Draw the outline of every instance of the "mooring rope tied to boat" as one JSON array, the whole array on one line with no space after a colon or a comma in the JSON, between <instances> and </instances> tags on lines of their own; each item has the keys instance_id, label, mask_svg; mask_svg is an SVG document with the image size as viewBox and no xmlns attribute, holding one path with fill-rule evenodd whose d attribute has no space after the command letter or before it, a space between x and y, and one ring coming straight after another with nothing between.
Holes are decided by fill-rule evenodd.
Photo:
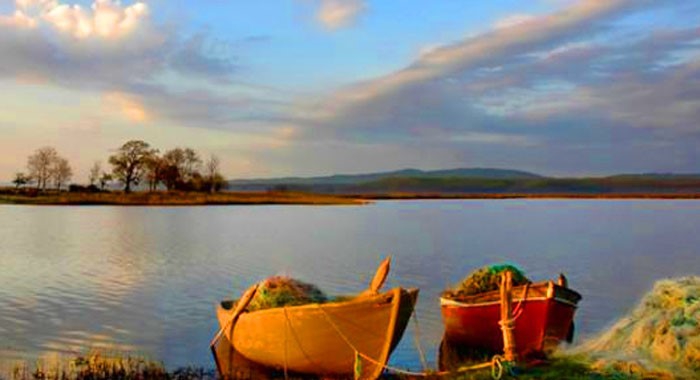
<instances>
[{"instance_id":1,"label":"mooring rope tied to boat","mask_svg":"<svg viewBox=\"0 0 700 380\"><path fill-rule=\"evenodd\" d=\"M421 344L421 335L418 320L417 314L414 307L412 312L412 316L414 321L415 328L414 329L414 343L419 354L419 356L423 370L423 371L427 371L428 369L427 361Z\"/></svg>"},{"instance_id":2,"label":"mooring rope tied to boat","mask_svg":"<svg viewBox=\"0 0 700 380\"><path fill-rule=\"evenodd\" d=\"M290 322L288 315L286 306L283 306L284 315L285 317L284 340L284 379L287 380L289 379L288 374L288 329Z\"/></svg>"},{"instance_id":3,"label":"mooring rope tied to boat","mask_svg":"<svg viewBox=\"0 0 700 380\"><path fill-rule=\"evenodd\" d=\"M526 299L530 285L530 283L526 283L523 290L523 295L522 295L520 300L516 306L513 310L513 320L515 320L522 314L523 310L522 306L523 306L524 302Z\"/></svg>"},{"instance_id":4,"label":"mooring rope tied to boat","mask_svg":"<svg viewBox=\"0 0 700 380\"><path fill-rule=\"evenodd\" d=\"M454 372L445 371L431 372L418 372L406 370L388 365L388 364L380 362L366 354L363 353L356 348L345 334L340 329L332 319L326 310L317 304L316 307L321 310L324 317L338 334L355 353L356 360L360 357L386 370L399 374L410 376L422 377L437 376L442 376L454 374ZM460 367L455 372L459 373L482 369L491 368L492 376L495 380L499 380L502 376L503 370L503 359L500 355L496 355L488 362L465 367ZM355 378L358 379L357 372ZM355 366L356 371L359 367Z\"/></svg>"},{"instance_id":5,"label":"mooring rope tied to boat","mask_svg":"<svg viewBox=\"0 0 700 380\"><path fill-rule=\"evenodd\" d=\"M359 356L389 371L399 374L411 376L422 377L442 376L453 375L459 373L491 368L492 378L498 380L502 378L503 370L504 367L503 362L505 361L503 357L499 355L495 355L490 361L470 366L463 366L452 372L448 371L426 372L418 372L410 371L384 364L379 362L365 354L358 351L355 351L356 356Z\"/></svg>"}]
</instances>

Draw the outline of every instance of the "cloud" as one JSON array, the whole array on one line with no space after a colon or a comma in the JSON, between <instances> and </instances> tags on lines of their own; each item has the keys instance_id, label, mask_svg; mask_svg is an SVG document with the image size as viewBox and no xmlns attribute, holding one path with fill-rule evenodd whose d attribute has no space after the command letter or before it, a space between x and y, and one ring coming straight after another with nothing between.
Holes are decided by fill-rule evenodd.
<instances>
[{"instance_id":1,"label":"cloud","mask_svg":"<svg viewBox=\"0 0 700 380\"><path fill-rule=\"evenodd\" d=\"M497 77L505 76L498 70L487 70L496 65L509 64L523 59L522 55L560 44L584 31L594 29L598 22L630 6L631 1L616 0L603 2L591 0L581 2L571 7L554 14L542 16L504 28L497 29L448 45L434 48L403 69L379 78L345 88L315 107L317 122L353 126L353 121L343 122L346 117L355 115L360 119L367 119L367 115L377 116L370 122L378 129L388 125L405 126L403 114L425 119L425 115L414 115L428 109L428 116L436 114L432 110L448 108L447 116L442 119L462 120L468 115L468 120L478 113L471 106L466 113L459 110L470 101L471 94L464 89L481 70L489 71Z\"/></svg>"},{"instance_id":2,"label":"cloud","mask_svg":"<svg viewBox=\"0 0 700 380\"><path fill-rule=\"evenodd\" d=\"M355 22L356 18L365 10L366 6L363 0L320 0L320 5L317 14L317 18L326 28L333 30L345 27Z\"/></svg>"},{"instance_id":3,"label":"cloud","mask_svg":"<svg viewBox=\"0 0 700 380\"><path fill-rule=\"evenodd\" d=\"M108 0L97 0L92 4L91 9L85 9L79 5L73 5L63 4L55 0L15 0L16 10L13 16L0 16L0 22L7 25L12 23L16 26L33 28L43 24L53 27L63 33L69 34L76 38L98 37L103 38L118 38L126 35L136 28L148 13L148 6L142 2L137 2L129 6L122 7L118 1Z\"/></svg>"},{"instance_id":4,"label":"cloud","mask_svg":"<svg viewBox=\"0 0 700 380\"><path fill-rule=\"evenodd\" d=\"M66 4L52 0L17 0L14 14L0 17L0 48L3 58L0 62L0 77L40 77L57 84L72 87L104 88L108 91L123 89L137 83L153 82L172 72L216 83L230 79L235 69L232 49L224 42L214 41L205 33L197 33L188 36L176 27L156 25L151 21L149 8L144 2L135 2L129 5L123 5L117 0L95 0L89 9L75 4Z\"/></svg>"},{"instance_id":5,"label":"cloud","mask_svg":"<svg viewBox=\"0 0 700 380\"><path fill-rule=\"evenodd\" d=\"M168 34L152 25L148 18L148 7L143 3L138 2L128 6L121 6L119 2L108 0L96 0L90 9L85 9L78 5L70 5L48 0L17 0L15 18L18 13L32 20L35 26L29 28L7 23L0 24L0 50L4 56L0 63L0 77L16 78L23 76L41 77L51 82L71 87L110 88L134 81L151 79L167 65L166 59L174 44Z\"/></svg>"},{"instance_id":6,"label":"cloud","mask_svg":"<svg viewBox=\"0 0 700 380\"><path fill-rule=\"evenodd\" d=\"M511 15L501 19L497 21L493 26L497 29L504 29L532 22L537 19L535 16L527 14L514 14L516 15Z\"/></svg>"},{"instance_id":7,"label":"cloud","mask_svg":"<svg viewBox=\"0 0 700 380\"><path fill-rule=\"evenodd\" d=\"M184 75L191 75L202 76L219 84L224 80L229 79L236 67L233 61L231 47L224 43L217 44L210 41L204 33L198 33L182 41L181 45L173 52L169 59L171 68Z\"/></svg>"},{"instance_id":8,"label":"cloud","mask_svg":"<svg viewBox=\"0 0 700 380\"><path fill-rule=\"evenodd\" d=\"M130 122L148 122L161 119L184 125L221 129L223 120L231 120L237 113L229 107L248 106L243 112L261 112L251 96L238 96L212 90L211 83L220 88L222 84L231 85L236 69L232 44L211 38L207 33L184 34L178 27L157 25L151 21L151 11L145 3L135 2L129 5L110 0L96 0L89 9L52 0L17 0L14 14L0 17L0 79L26 83L30 81L46 86L54 86L89 92L102 92L104 103L110 105Z\"/></svg>"},{"instance_id":9,"label":"cloud","mask_svg":"<svg viewBox=\"0 0 700 380\"><path fill-rule=\"evenodd\" d=\"M686 63L661 72L636 72L617 77L614 81L582 86L573 91L559 95L555 101L530 106L522 110L521 116L538 120L555 119L571 113L584 112L604 117L613 122L636 127L673 129L679 132L698 131L697 121L700 120L700 57Z\"/></svg>"},{"instance_id":10,"label":"cloud","mask_svg":"<svg viewBox=\"0 0 700 380\"><path fill-rule=\"evenodd\" d=\"M156 9L128 18L125 10L132 6L111 2L122 18L106 19L103 35L95 27L87 37L77 36L79 20L73 7L64 30L42 16L56 1L23 1L16 11L0 18L0 79L22 80L105 94L101 101L128 123L149 123L148 131L196 127L210 129L209 134L230 136L232 150L243 152L255 167L277 168L298 174L340 171L387 170L399 167L508 166L550 173L572 173L613 170L682 170L697 167L700 111L700 35L698 7L690 8L672 1L583 0L547 15L512 15L495 22L489 30L449 44L432 44L401 70L312 98L303 93L292 103L272 88L238 86L239 62L234 50L247 41L230 42L213 40L207 33L184 34L178 27L155 25L151 18ZM360 1L321 1L318 17L327 6L326 27L333 29L352 24L366 6ZM682 22L669 22L662 28L659 16L682 12ZM95 9L82 10L94 26ZM338 6L348 7L342 13L329 11ZM637 20L655 20L647 26Z\"/></svg>"},{"instance_id":11,"label":"cloud","mask_svg":"<svg viewBox=\"0 0 700 380\"><path fill-rule=\"evenodd\" d=\"M142 102L131 95L119 92L112 92L105 95L104 98L105 108L108 110L118 110L128 121L133 122L142 123L149 120L150 116Z\"/></svg>"},{"instance_id":12,"label":"cloud","mask_svg":"<svg viewBox=\"0 0 700 380\"><path fill-rule=\"evenodd\" d=\"M433 47L404 68L384 76L347 87L300 109L296 123L307 126L300 133L301 139L319 151L320 143L346 147L333 149L348 156L355 150L358 165L371 166L369 151L391 150L395 161L416 162L415 156L434 154L428 162L442 162L438 166L484 165L526 167L534 170L576 172L607 170L687 170L697 163L693 145L700 142L697 122L700 118L700 83L696 58L700 61L700 30L698 26L670 29L629 25L625 20L632 17L646 17L657 11L679 11L680 5L669 2L584 0L554 13L541 16L514 15L496 23L493 29L448 45Z\"/></svg>"},{"instance_id":13,"label":"cloud","mask_svg":"<svg viewBox=\"0 0 700 380\"><path fill-rule=\"evenodd\" d=\"M356 101L365 101L413 84L442 78L468 70L505 61L510 57L525 53L541 47L564 41L585 30L593 28L595 23L633 5L640 6L644 1L615 0L605 1L587 0L578 3L562 11L550 15L542 16L504 28L498 28L484 34L432 50L407 67L389 75L357 85L339 93L337 101L341 103Z\"/></svg>"},{"instance_id":14,"label":"cloud","mask_svg":"<svg viewBox=\"0 0 700 380\"><path fill-rule=\"evenodd\" d=\"M28 16L21 10L16 10L13 15L10 16L0 15L0 26L20 28L35 28L38 24L36 20Z\"/></svg>"}]
</instances>

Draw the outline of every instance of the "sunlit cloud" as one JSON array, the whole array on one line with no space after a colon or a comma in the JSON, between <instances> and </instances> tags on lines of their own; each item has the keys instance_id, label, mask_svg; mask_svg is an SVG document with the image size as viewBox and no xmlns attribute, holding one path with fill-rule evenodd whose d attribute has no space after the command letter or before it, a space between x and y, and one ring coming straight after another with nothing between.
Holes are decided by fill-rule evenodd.
<instances>
[{"instance_id":1,"label":"sunlit cloud","mask_svg":"<svg viewBox=\"0 0 700 380\"><path fill-rule=\"evenodd\" d=\"M123 117L132 122L142 123L148 121L150 117L149 113L141 102L133 96L123 93L115 92L104 95L105 109L113 110L115 109L119 111Z\"/></svg>"},{"instance_id":2,"label":"sunlit cloud","mask_svg":"<svg viewBox=\"0 0 700 380\"><path fill-rule=\"evenodd\" d=\"M526 14L514 14L516 15L511 15L501 19L497 21L493 26L497 29L503 29L512 27L517 26L535 21L537 17L532 15Z\"/></svg>"},{"instance_id":3,"label":"sunlit cloud","mask_svg":"<svg viewBox=\"0 0 700 380\"><path fill-rule=\"evenodd\" d=\"M326 27L331 30L341 28L352 24L363 11L367 7L363 0L320 0L320 5L317 14L317 19Z\"/></svg>"},{"instance_id":4,"label":"sunlit cloud","mask_svg":"<svg viewBox=\"0 0 700 380\"><path fill-rule=\"evenodd\" d=\"M561 41L599 19L634 3L628 0L612 0L603 2L594 0L587 0L576 4L560 12L535 18L529 18L526 22L512 23L506 28L495 28L493 31L452 44L432 49L406 68L380 78L357 85L337 94L336 102L341 104L346 102L365 101L415 83L433 80L493 62L497 62L509 56L528 51L540 45Z\"/></svg>"},{"instance_id":5,"label":"sunlit cloud","mask_svg":"<svg viewBox=\"0 0 700 380\"><path fill-rule=\"evenodd\" d=\"M23 11L18 9L11 15L0 15L0 26L12 27L19 28L33 28L37 27L37 20L26 15Z\"/></svg>"},{"instance_id":6,"label":"sunlit cloud","mask_svg":"<svg viewBox=\"0 0 700 380\"><path fill-rule=\"evenodd\" d=\"M0 16L0 24L32 28L43 23L53 27L60 32L72 35L76 38L86 38L94 36L104 38L116 38L124 36L133 30L146 16L148 12L148 6L141 1L125 7L121 5L119 1L107 0L96 0L88 10L77 4L66 4L53 0L15 0L16 10L12 16Z\"/></svg>"},{"instance_id":7,"label":"sunlit cloud","mask_svg":"<svg viewBox=\"0 0 700 380\"><path fill-rule=\"evenodd\" d=\"M616 40L615 33L625 29L614 26L619 20L638 13L675 10L677 6L668 2L583 0L570 4L554 13L534 16L521 14L508 16L494 23L491 29L450 44L429 44L415 61L392 73L343 88L333 94L301 107L297 114L305 127L301 132L301 140L345 146L332 151L357 152L355 164L370 167L369 155L359 153L368 146L391 148L399 161L413 162L417 146L443 160L442 166L458 166L467 158L479 157L481 164L521 167L525 161L549 167L590 167L594 156L603 154L611 160L631 166L643 162L654 167L669 165L659 152L654 163L640 158L651 145L656 152L672 149L669 141L678 141L680 132L686 142L698 137L696 120L700 119L700 85L696 61L700 45L697 26L670 30L644 29L634 38ZM566 160L550 159L574 149L577 154ZM683 153L684 165L692 164L693 155ZM681 151L688 151L689 143L674 145Z\"/></svg>"}]
</instances>

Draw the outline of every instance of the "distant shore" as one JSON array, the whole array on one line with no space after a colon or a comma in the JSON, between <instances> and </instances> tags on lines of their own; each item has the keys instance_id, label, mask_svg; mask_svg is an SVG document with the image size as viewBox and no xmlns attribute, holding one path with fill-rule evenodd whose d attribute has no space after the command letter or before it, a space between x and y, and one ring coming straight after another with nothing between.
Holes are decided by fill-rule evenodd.
<instances>
[{"instance_id":1,"label":"distant shore","mask_svg":"<svg viewBox=\"0 0 700 380\"><path fill-rule=\"evenodd\" d=\"M168 192L161 191L151 192L135 192L131 193L115 192L83 193L57 192L38 193L34 192L18 192L2 191L0 195L0 204L39 205L106 205L129 206L185 206L208 205L359 205L369 203L371 201L352 197L294 192L230 192L206 193Z\"/></svg>"},{"instance_id":2,"label":"distant shore","mask_svg":"<svg viewBox=\"0 0 700 380\"><path fill-rule=\"evenodd\" d=\"M454 194L436 193L388 193L384 194L355 194L350 196L358 199L375 200L419 200L423 199L427 200L472 199L539 199L621 199L700 199L700 193L465 193Z\"/></svg>"},{"instance_id":3,"label":"distant shore","mask_svg":"<svg viewBox=\"0 0 700 380\"><path fill-rule=\"evenodd\" d=\"M205 193L171 192L162 191L125 193L121 192L77 193L50 191L45 193L33 191L17 191L2 188L0 192L0 204L35 205L106 205L129 206L186 206L209 205L361 205L380 200L461 200L538 199L591 199L595 200L616 199L700 199L700 193L525 193L462 193L456 194L434 193L392 193L370 194L331 194L283 191L258 192L260 191Z\"/></svg>"}]
</instances>

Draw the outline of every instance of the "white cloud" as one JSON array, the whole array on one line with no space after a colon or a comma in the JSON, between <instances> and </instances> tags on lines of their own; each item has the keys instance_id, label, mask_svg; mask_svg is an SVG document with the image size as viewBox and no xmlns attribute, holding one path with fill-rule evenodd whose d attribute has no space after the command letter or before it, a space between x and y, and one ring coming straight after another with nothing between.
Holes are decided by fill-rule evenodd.
<instances>
[{"instance_id":1,"label":"white cloud","mask_svg":"<svg viewBox=\"0 0 700 380\"><path fill-rule=\"evenodd\" d=\"M366 6L363 0L321 0L319 9L317 15L317 19L325 26L330 29L337 29L352 24L359 15L366 7Z\"/></svg>"},{"instance_id":2,"label":"white cloud","mask_svg":"<svg viewBox=\"0 0 700 380\"><path fill-rule=\"evenodd\" d=\"M505 28L497 29L479 36L467 38L456 43L433 49L406 68L376 79L350 87L336 94L325 110L331 111L360 102L367 102L382 96L398 91L407 86L448 78L452 75L458 75L466 71L501 62L505 59L529 52L540 46L546 46L566 39L589 27L598 20L636 3L629 0L611 0L607 1L585 0L559 12L534 18L529 21L517 23Z\"/></svg>"},{"instance_id":3,"label":"white cloud","mask_svg":"<svg viewBox=\"0 0 700 380\"><path fill-rule=\"evenodd\" d=\"M148 14L148 6L141 1L128 6L122 6L118 0L95 0L90 9L85 9L77 4L64 4L54 0L16 0L16 10L12 16L0 16L0 25L22 28L32 28L44 24L52 27L61 32L80 39L92 37L109 38L117 38L125 36L135 29L138 25Z\"/></svg>"},{"instance_id":4,"label":"white cloud","mask_svg":"<svg viewBox=\"0 0 700 380\"><path fill-rule=\"evenodd\" d=\"M34 19L26 15L23 11L18 9L14 13L13 15L9 16L0 15L0 26L3 26L19 28L35 28L37 25L37 21Z\"/></svg>"},{"instance_id":5,"label":"white cloud","mask_svg":"<svg viewBox=\"0 0 700 380\"><path fill-rule=\"evenodd\" d=\"M516 15L511 15L501 19L497 21L493 26L497 29L503 29L521 25L526 23L531 22L537 19L536 16L531 15L527 14L514 14Z\"/></svg>"}]
</instances>

